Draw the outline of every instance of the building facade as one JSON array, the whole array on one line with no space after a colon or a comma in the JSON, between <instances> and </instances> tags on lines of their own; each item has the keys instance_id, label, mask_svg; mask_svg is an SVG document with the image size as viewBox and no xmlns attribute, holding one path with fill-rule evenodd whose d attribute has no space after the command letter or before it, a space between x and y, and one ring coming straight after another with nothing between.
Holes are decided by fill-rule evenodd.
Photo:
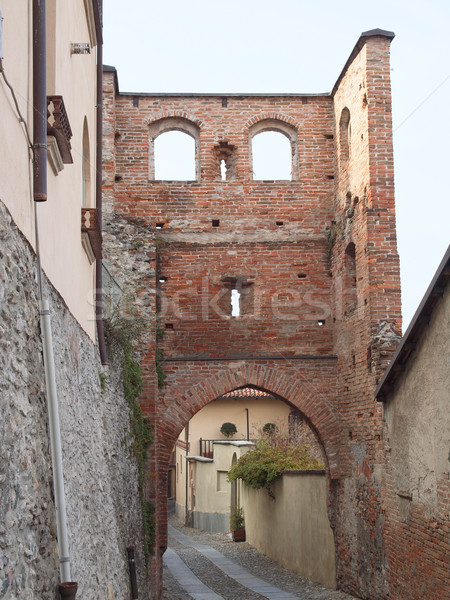
<instances>
[{"instance_id":1,"label":"building facade","mask_svg":"<svg viewBox=\"0 0 450 600\"><path fill-rule=\"evenodd\" d=\"M202 407L237 387L250 386L275 395L299 410L312 424L326 455L328 483L328 516L335 538L337 586L360 597L375 599L389 597L383 501L383 451L381 410L372 393L400 338L401 324L399 265L396 244L392 142L389 47L394 34L380 30L362 33L331 93L315 95L153 94L120 92L115 68L104 68L104 109L105 255L115 276L131 291L135 305L146 320L146 340L140 347L146 383L140 403L155 425L156 440L149 474L150 488L157 507L157 541L153 574L157 587L166 543L167 473L172 449L182 429ZM159 142L173 132L183 132L192 143L192 172L183 182L161 174ZM289 168L281 180L255 174L258 135L277 133L287 140Z\"/></svg>"},{"instance_id":2,"label":"building facade","mask_svg":"<svg viewBox=\"0 0 450 600\"><path fill-rule=\"evenodd\" d=\"M123 395L120 368L102 365L96 338L96 269L101 258L101 242L96 189L101 178L97 177L98 73L101 68L101 2L94 0L16 2L9 0L1 2L0 145L0 417L0 596L6 600L32 599L49 600L58 597L58 584L67 581L66 572L78 586L78 597L110 599L130 596L130 584L126 546L135 545L141 598L149 597L144 564L142 522L136 463L123 441L130 425L129 410ZM51 460L59 454L51 440L60 437L61 459ZM66 520L63 516L61 497L65 498Z\"/></svg>"}]
</instances>

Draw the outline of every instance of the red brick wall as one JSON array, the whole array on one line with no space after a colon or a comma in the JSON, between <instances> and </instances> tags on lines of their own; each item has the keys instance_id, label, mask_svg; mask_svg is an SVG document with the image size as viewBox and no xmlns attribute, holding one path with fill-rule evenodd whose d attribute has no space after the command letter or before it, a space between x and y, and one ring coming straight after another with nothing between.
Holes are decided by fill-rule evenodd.
<instances>
[{"instance_id":1,"label":"red brick wall","mask_svg":"<svg viewBox=\"0 0 450 600\"><path fill-rule=\"evenodd\" d=\"M400 326L399 276L395 234L390 106L388 39L379 36L367 38L341 79L334 96L228 96L190 96L116 95L113 73L105 73L105 155L106 255L118 276L137 292L134 301L149 323L145 345L141 349L147 383L141 400L144 411L155 421L156 435L150 468L150 492L157 504L157 551L154 563L155 598L166 539L166 473L172 445L189 418L214 398L241 385L252 384L287 399L310 419L326 451L330 481L329 514L336 538L338 586L366 598L387 598L386 570L379 470L382 460L380 412L372 397L376 381L396 342ZM201 176L198 182L149 181L150 124L168 117L188 119L199 129L198 156ZM298 179L287 182L252 181L249 146L249 128L264 119L278 120L297 130ZM244 278L245 314L237 318L226 315L227 280ZM353 276L345 270L345 251L350 241L356 245L356 306L345 313L345 287ZM350 160L344 165L339 159L338 127L341 110L347 105L351 115ZM216 149L222 141L234 147L234 179L221 182ZM163 353L164 386L157 390L154 362L156 344ZM156 341L156 322L165 335ZM220 219L220 227L213 227L212 219Z\"/></svg>"}]
</instances>

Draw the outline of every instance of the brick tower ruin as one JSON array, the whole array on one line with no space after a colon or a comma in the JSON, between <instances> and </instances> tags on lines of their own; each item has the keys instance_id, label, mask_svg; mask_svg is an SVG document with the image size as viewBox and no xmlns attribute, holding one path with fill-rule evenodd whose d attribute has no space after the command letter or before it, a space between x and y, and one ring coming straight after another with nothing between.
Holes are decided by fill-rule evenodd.
<instances>
[{"instance_id":1,"label":"brick tower ruin","mask_svg":"<svg viewBox=\"0 0 450 600\"><path fill-rule=\"evenodd\" d=\"M395 225L389 49L393 34L380 29L362 33L331 93L298 95L204 94L120 94L114 68L104 68L104 133L105 255L112 273L126 286L147 325L141 349L145 383L140 405L155 424L155 441L150 452L149 493L156 503L157 539L153 570L157 598L162 557L167 541L167 469L172 446L190 418L207 403L240 386L254 386L286 400L310 421L325 451L329 484L329 516L336 542L337 586L364 598L386 598L384 537L381 412L372 394L401 333L400 284ZM164 131L182 131L195 140L196 172L194 181L155 180L155 141ZM279 131L290 141L292 180L264 181L253 179L252 139L263 131ZM231 298L234 292L240 297L240 315L232 315Z\"/></svg>"}]
</instances>

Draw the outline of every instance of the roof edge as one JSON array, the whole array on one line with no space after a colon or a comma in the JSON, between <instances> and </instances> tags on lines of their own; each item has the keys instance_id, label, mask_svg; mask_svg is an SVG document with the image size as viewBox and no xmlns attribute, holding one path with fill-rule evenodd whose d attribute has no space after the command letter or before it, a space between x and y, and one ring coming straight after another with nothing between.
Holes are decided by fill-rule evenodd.
<instances>
[{"instance_id":1,"label":"roof edge","mask_svg":"<svg viewBox=\"0 0 450 600\"><path fill-rule=\"evenodd\" d=\"M334 85L330 94L332 96L334 96L348 68L369 38L376 37L385 37L391 40L395 38L395 32L390 31L377 28L364 32L362 32L358 40L350 54L341 72Z\"/></svg>"},{"instance_id":2,"label":"roof edge","mask_svg":"<svg viewBox=\"0 0 450 600\"><path fill-rule=\"evenodd\" d=\"M119 94L119 85L118 80L117 69L113 66L103 64L103 73L113 73L114 77L115 89L116 93Z\"/></svg>"},{"instance_id":3,"label":"roof edge","mask_svg":"<svg viewBox=\"0 0 450 600\"><path fill-rule=\"evenodd\" d=\"M410 353L411 353L420 337L425 326L428 322L428 317L432 312L438 300L443 293L450 278L450 244L428 288L394 354L388 366L381 379L374 396L377 401L384 401L386 395L390 393L391 388L398 376L404 369Z\"/></svg>"}]
</instances>

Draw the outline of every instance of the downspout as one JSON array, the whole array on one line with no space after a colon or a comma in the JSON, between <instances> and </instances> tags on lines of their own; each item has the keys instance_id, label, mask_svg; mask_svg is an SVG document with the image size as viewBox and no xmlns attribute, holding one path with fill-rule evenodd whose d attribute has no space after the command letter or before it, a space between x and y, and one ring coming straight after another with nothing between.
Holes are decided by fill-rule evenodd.
<instances>
[{"instance_id":1,"label":"downspout","mask_svg":"<svg viewBox=\"0 0 450 600\"><path fill-rule=\"evenodd\" d=\"M102 230L102 136L103 70L103 40L99 38L97 46L97 88L96 107L97 111L96 128L96 204L98 223L101 232ZM104 333L103 320L102 258L96 258L95 286L96 284L95 297L96 314L97 336L101 361L103 365L107 364L107 356ZM98 4L99 8L100 28L102 25L102 21L103 1L99 0Z\"/></svg>"},{"instance_id":2,"label":"downspout","mask_svg":"<svg viewBox=\"0 0 450 600\"><path fill-rule=\"evenodd\" d=\"M189 490L188 485L188 476L189 462L187 458L189 454L189 422L186 425L186 442L185 455L186 459L185 470L185 525L188 526L188 505L189 507L188 498L188 494Z\"/></svg>"},{"instance_id":3,"label":"downspout","mask_svg":"<svg viewBox=\"0 0 450 600\"><path fill-rule=\"evenodd\" d=\"M33 155L33 195L35 203L35 227L38 283L39 289L39 306L47 398L55 504L60 566L60 577L62 582L70 582L71 577L63 473L61 439L52 338L49 304L43 293L42 276L39 243L38 212L38 202L47 201L47 106L46 81L46 0L33 0Z\"/></svg>"}]
</instances>

